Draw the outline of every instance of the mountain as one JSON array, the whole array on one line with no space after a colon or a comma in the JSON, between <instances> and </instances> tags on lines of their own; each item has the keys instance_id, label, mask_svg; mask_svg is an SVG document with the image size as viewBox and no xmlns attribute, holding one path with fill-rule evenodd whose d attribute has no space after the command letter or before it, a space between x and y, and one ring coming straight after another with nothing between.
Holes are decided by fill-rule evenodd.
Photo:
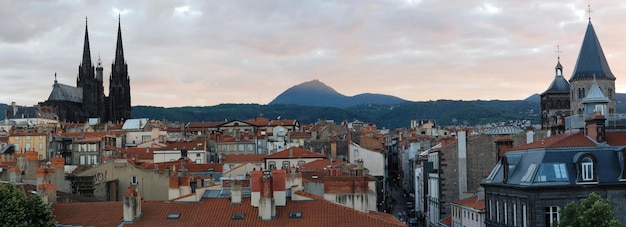
<instances>
[{"instance_id":1,"label":"mountain","mask_svg":"<svg viewBox=\"0 0 626 227\"><path fill-rule=\"evenodd\" d=\"M282 104L291 104L313 106L321 106L342 108L365 104L399 104L407 101L394 96L368 93L351 96L346 96L337 92L337 91L318 80L313 80L291 87L282 93L269 103L269 105Z\"/></svg>"},{"instance_id":2,"label":"mountain","mask_svg":"<svg viewBox=\"0 0 626 227\"><path fill-rule=\"evenodd\" d=\"M530 96L523 100L526 101L538 103L542 102L541 101L540 94L536 93Z\"/></svg>"}]
</instances>

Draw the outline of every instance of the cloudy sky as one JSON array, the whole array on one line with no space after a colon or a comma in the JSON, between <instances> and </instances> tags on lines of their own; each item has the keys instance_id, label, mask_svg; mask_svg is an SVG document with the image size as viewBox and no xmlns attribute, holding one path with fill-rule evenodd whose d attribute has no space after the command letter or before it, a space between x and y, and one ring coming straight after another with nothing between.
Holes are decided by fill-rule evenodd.
<instances>
[{"instance_id":1,"label":"cloudy sky","mask_svg":"<svg viewBox=\"0 0 626 227\"><path fill-rule=\"evenodd\" d=\"M329 1L316 0L218 1L173 1L167 0L101 1L36 1L2 0L0 4L0 102L8 104L14 101L19 105L33 105L46 99L50 93L56 72L59 83L75 86L78 68L81 61L86 15L88 19L91 53L94 64L100 55L105 74L109 76L115 50L118 14L121 19L125 55L131 80L132 104L170 107L183 106L209 106L224 103L255 103L266 104L287 89L301 83L317 79L345 95L351 96L363 93L387 94L414 101L445 99L476 100L507 100L522 99L545 90L553 79L558 45L566 79L571 75L588 21L588 1L554 0L512 0L508 1L454 0L347 0ZM617 93L626 93L626 23L626 2L619 0L591 1L591 20L616 79ZM107 94L107 80L104 85Z\"/></svg>"}]
</instances>

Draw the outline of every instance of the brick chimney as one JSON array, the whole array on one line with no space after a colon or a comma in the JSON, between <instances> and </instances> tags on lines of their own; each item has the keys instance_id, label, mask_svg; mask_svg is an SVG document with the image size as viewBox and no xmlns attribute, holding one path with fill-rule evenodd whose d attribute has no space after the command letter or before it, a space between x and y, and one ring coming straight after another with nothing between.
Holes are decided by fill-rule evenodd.
<instances>
[{"instance_id":1,"label":"brick chimney","mask_svg":"<svg viewBox=\"0 0 626 227\"><path fill-rule=\"evenodd\" d=\"M276 216L276 206L275 201L273 197L273 183L272 178L271 171L267 170L263 172L261 179L261 190L259 202L258 215L262 220L270 220Z\"/></svg>"},{"instance_id":2,"label":"brick chimney","mask_svg":"<svg viewBox=\"0 0 626 227\"><path fill-rule=\"evenodd\" d=\"M136 186L132 185L126 189L126 192L124 193L123 214L123 222L133 222L136 218L140 217L142 213L141 204L141 194L137 190Z\"/></svg>"},{"instance_id":3,"label":"brick chimney","mask_svg":"<svg viewBox=\"0 0 626 227\"><path fill-rule=\"evenodd\" d=\"M231 204L241 204L242 202L242 185L240 181L239 180L235 180L231 187Z\"/></svg>"},{"instance_id":4,"label":"brick chimney","mask_svg":"<svg viewBox=\"0 0 626 227\"><path fill-rule=\"evenodd\" d=\"M331 158L336 160L337 158L337 147L336 140L335 142L334 140L330 142L330 148Z\"/></svg>"},{"instance_id":5,"label":"brick chimney","mask_svg":"<svg viewBox=\"0 0 626 227\"><path fill-rule=\"evenodd\" d=\"M591 139L598 143L602 143L606 142L606 129L605 124L606 118L599 112L594 112L589 115L585 120L586 124L585 131L585 135Z\"/></svg>"},{"instance_id":6,"label":"brick chimney","mask_svg":"<svg viewBox=\"0 0 626 227\"><path fill-rule=\"evenodd\" d=\"M272 170L271 175L272 173L272 185L273 197L275 201L275 206L285 206L286 204L286 170Z\"/></svg>"},{"instance_id":7,"label":"brick chimney","mask_svg":"<svg viewBox=\"0 0 626 227\"><path fill-rule=\"evenodd\" d=\"M509 135L499 135L498 134L497 139L495 142L497 147L497 153L498 151L497 158L498 160L503 157L503 156L506 151L507 150L513 147L513 142L514 142L510 137Z\"/></svg>"},{"instance_id":8,"label":"brick chimney","mask_svg":"<svg viewBox=\"0 0 626 227\"><path fill-rule=\"evenodd\" d=\"M261 192L262 181L261 181L263 174L263 170L254 170L250 172L251 180L251 206L255 207L259 207L260 196Z\"/></svg>"}]
</instances>

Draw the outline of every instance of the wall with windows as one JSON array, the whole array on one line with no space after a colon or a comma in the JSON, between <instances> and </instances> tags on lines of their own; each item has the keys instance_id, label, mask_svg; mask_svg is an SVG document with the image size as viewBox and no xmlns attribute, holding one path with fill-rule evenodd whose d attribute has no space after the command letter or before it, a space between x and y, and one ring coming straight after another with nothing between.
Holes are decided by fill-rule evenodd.
<instances>
[{"instance_id":1,"label":"wall with windows","mask_svg":"<svg viewBox=\"0 0 626 227\"><path fill-rule=\"evenodd\" d=\"M19 133L21 134L16 134L9 136L8 143L14 145L16 153L19 153L23 151L37 151L39 160L47 160L51 157L47 154L48 141L49 137L42 133Z\"/></svg>"},{"instance_id":2,"label":"wall with windows","mask_svg":"<svg viewBox=\"0 0 626 227\"><path fill-rule=\"evenodd\" d=\"M168 162L177 160L181 158L181 151L179 150L162 150L158 151L154 151L153 154L153 162L156 163ZM187 157L190 160L196 163L207 163L207 154L205 150L188 150Z\"/></svg>"},{"instance_id":3,"label":"wall with windows","mask_svg":"<svg viewBox=\"0 0 626 227\"><path fill-rule=\"evenodd\" d=\"M318 157L320 158L298 158L278 159L265 159L265 166L269 169L285 169L289 167L293 166L297 167L303 164L311 162L316 160L320 160L324 158Z\"/></svg>"}]
</instances>

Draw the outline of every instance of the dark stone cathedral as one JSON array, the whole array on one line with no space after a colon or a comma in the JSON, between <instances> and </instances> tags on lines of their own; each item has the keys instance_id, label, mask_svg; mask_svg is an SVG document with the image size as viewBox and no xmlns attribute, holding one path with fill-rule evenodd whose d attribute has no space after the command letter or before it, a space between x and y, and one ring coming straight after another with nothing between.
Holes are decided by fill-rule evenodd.
<instances>
[{"instance_id":1,"label":"dark stone cathedral","mask_svg":"<svg viewBox=\"0 0 626 227\"><path fill-rule=\"evenodd\" d=\"M87 24L86 22L82 61L78 68L78 75L76 87L58 83L55 76L52 92L45 102L39 104L43 106L50 106L55 109L60 121L75 122L84 122L91 118L97 118L102 122L121 122L127 119L131 118L131 106L130 83L126 61L125 63L122 41L121 24L118 18L117 44L115 54L115 59L111 67L111 73L109 79L109 97L105 96L103 82L103 67L99 58L96 66L93 65L91 57Z\"/></svg>"}]
</instances>

